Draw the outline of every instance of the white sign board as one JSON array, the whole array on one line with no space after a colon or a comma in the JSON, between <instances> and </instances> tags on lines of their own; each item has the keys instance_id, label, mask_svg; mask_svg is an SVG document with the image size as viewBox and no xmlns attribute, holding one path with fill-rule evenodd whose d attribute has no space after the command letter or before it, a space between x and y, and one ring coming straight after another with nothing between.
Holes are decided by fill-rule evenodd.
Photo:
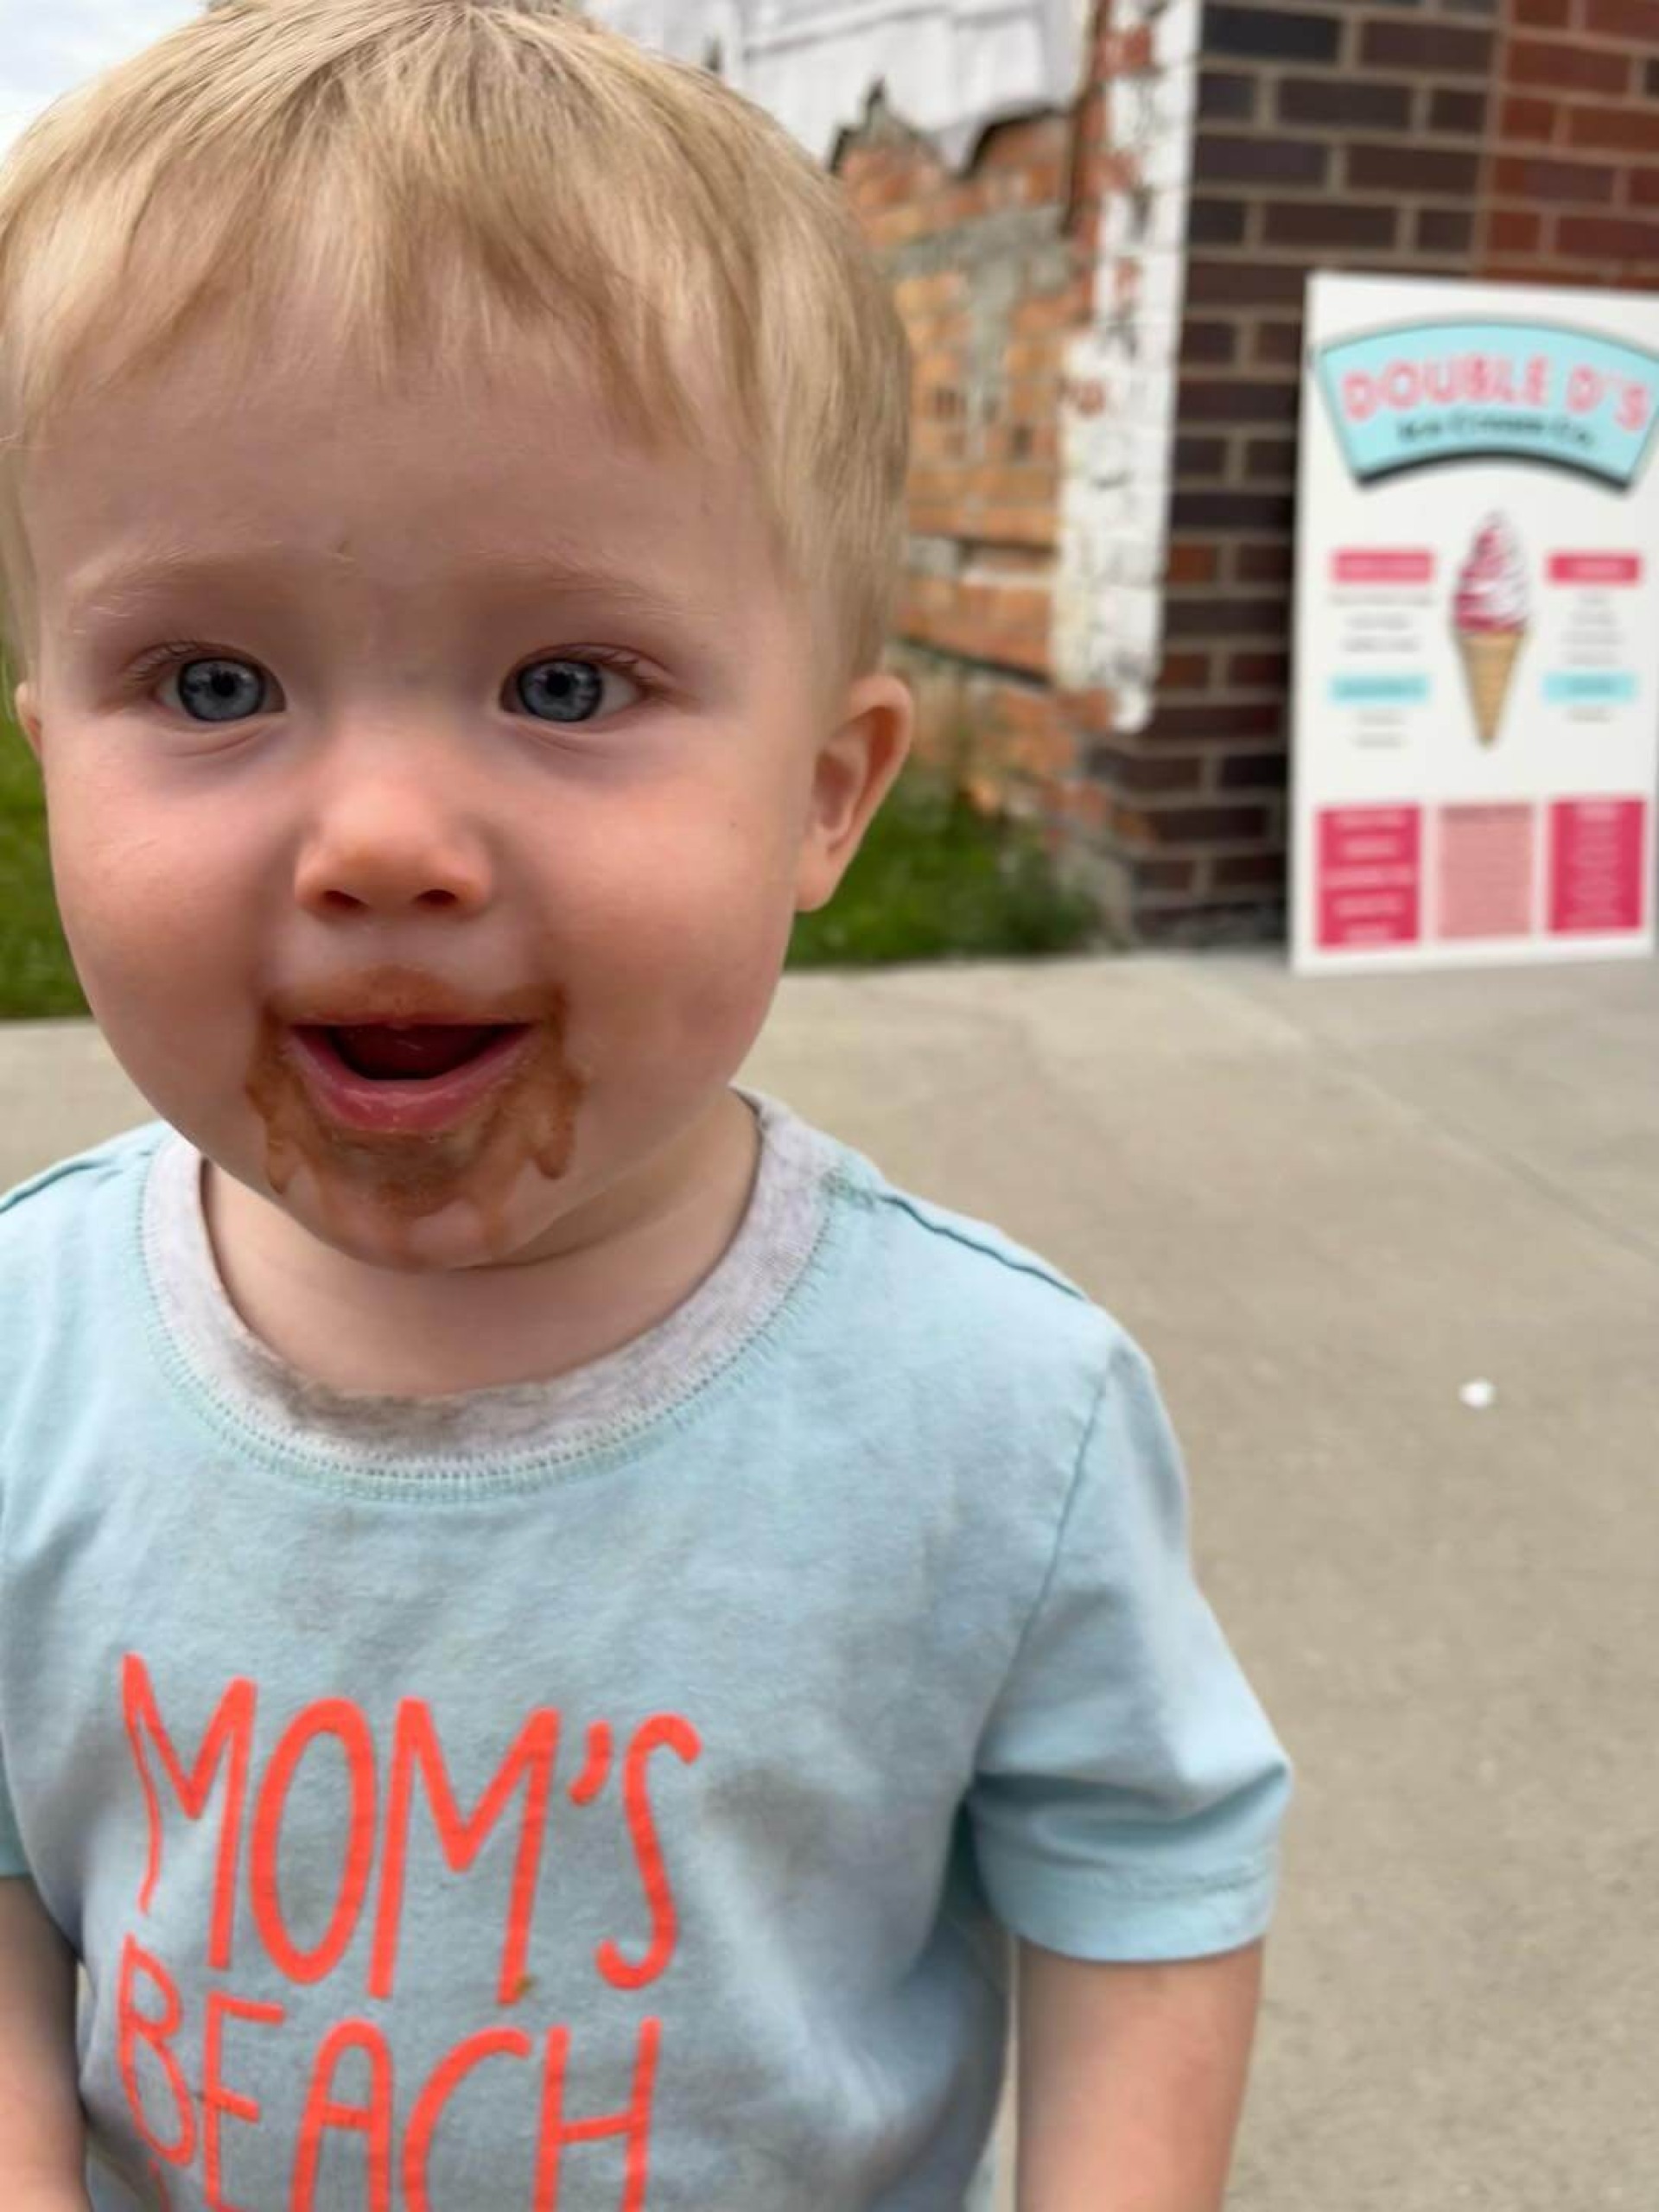
<instances>
[{"instance_id":1,"label":"white sign board","mask_svg":"<svg viewBox=\"0 0 1659 2212\"><path fill-rule=\"evenodd\" d=\"M1299 970L1360 969L1653 953L1659 746L1659 299L1626 294L1320 275L1309 283L1295 615L1294 959Z\"/></svg>"}]
</instances>

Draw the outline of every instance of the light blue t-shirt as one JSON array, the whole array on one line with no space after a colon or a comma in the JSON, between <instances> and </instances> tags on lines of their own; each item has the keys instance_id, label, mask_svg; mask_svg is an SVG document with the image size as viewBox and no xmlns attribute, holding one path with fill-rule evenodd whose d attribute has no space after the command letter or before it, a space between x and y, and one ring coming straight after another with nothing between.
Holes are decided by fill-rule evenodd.
<instances>
[{"instance_id":1,"label":"light blue t-shirt","mask_svg":"<svg viewBox=\"0 0 1659 2212\"><path fill-rule=\"evenodd\" d=\"M659 1330L560 1382L427 1402L354 1399L306 1383L249 1335L223 1294L201 1212L200 1157L159 1122L68 1161L0 1200L0 1873L29 1873L86 1969L78 2041L95 2206L340 2212L961 2212L991 2133L1005 2053L1011 1932L1081 1959L1152 1961L1226 1951L1268 1928L1290 1769L1191 1573L1184 1476L1147 1361L1075 1287L990 1229L899 1192L862 1158L760 1100L766 1143L750 1213L721 1266Z\"/></svg>"}]
</instances>

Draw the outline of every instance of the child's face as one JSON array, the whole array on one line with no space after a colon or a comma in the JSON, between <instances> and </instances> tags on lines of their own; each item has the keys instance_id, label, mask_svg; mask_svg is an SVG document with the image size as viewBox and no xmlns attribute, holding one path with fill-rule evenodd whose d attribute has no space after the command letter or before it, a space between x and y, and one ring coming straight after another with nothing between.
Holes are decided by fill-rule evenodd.
<instances>
[{"instance_id":1,"label":"child's face","mask_svg":"<svg viewBox=\"0 0 1659 2212\"><path fill-rule=\"evenodd\" d=\"M41 590L41 658L19 702L45 767L59 900L87 996L114 1050L153 1106L221 1166L338 1249L388 1265L461 1267L559 1249L559 1223L693 1128L721 1096L765 1018L797 907L826 897L904 750L908 703L893 679L874 676L827 705L815 680L810 607L778 574L742 470L624 444L577 378L527 372L480 388L473 406L415 392L392 402L278 372L251 391L201 350L164 375L69 418L25 477L25 514ZM377 1088L393 1021L511 1026L465 1077Z\"/></svg>"}]
</instances>

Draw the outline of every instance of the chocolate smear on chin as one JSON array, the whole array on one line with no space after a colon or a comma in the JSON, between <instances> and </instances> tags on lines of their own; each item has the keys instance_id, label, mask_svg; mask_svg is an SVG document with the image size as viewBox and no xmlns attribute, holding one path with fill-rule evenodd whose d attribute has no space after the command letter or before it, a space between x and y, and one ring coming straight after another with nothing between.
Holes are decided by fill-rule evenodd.
<instances>
[{"instance_id":1,"label":"chocolate smear on chin","mask_svg":"<svg viewBox=\"0 0 1659 2212\"><path fill-rule=\"evenodd\" d=\"M308 1166L327 1232L349 1244L353 1217L372 1211L391 1231L398 1256L407 1266L419 1266L410 1230L416 1224L459 1203L469 1205L479 1217L487 1253L505 1252L511 1199L528 1163L552 1183L569 1172L588 1077L568 1056L569 995L562 989L519 1003L503 1001L492 1009L496 1025L531 1027L534 1044L455 1128L433 1134L362 1133L339 1128L321 1115L300 1072L283 1046L287 1026L271 1012L265 1014L244 1091L266 1128L265 1180L278 1199L286 1196L299 1169ZM429 1002L429 987L413 971L386 968L360 980L387 1020L397 1020L400 1002L414 1012Z\"/></svg>"}]
</instances>

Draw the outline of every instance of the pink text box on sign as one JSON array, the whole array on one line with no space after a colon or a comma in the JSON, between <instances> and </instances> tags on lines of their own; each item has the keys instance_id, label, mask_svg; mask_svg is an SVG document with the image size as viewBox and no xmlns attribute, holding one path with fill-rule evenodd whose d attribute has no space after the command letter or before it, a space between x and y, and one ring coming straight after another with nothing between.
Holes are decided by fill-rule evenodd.
<instances>
[{"instance_id":1,"label":"pink text box on sign","mask_svg":"<svg viewBox=\"0 0 1659 2212\"><path fill-rule=\"evenodd\" d=\"M1378 949L1417 942L1421 934L1421 810L1414 806L1329 808L1318 815L1318 931L1321 949Z\"/></svg>"},{"instance_id":2,"label":"pink text box on sign","mask_svg":"<svg viewBox=\"0 0 1659 2212\"><path fill-rule=\"evenodd\" d=\"M1530 936L1535 930L1533 899L1535 868L1537 814L1532 804L1453 805L1441 809L1438 817L1438 937L1445 940L1503 939Z\"/></svg>"},{"instance_id":3,"label":"pink text box on sign","mask_svg":"<svg viewBox=\"0 0 1659 2212\"><path fill-rule=\"evenodd\" d=\"M1553 583L1599 586L1634 586L1641 582L1643 572L1642 556L1634 553L1561 552L1550 556L1548 567L1548 580Z\"/></svg>"},{"instance_id":4,"label":"pink text box on sign","mask_svg":"<svg viewBox=\"0 0 1659 2212\"><path fill-rule=\"evenodd\" d=\"M1342 549L1333 554L1333 580L1339 584L1423 584L1432 582L1434 571L1434 555L1425 549Z\"/></svg>"},{"instance_id":5,"label":"pink text box on sign","mask_svg":"<svg viewBox=\"0 0 1659 2212\"><path fill-rule=\"evenodd\" d=\"M1616 934L1641 931L1645 921L1644 860L1647 804L1642 798L1567 800L1551 805L1550 930L1556 934Z\"/></svg>"}]
</instances>

